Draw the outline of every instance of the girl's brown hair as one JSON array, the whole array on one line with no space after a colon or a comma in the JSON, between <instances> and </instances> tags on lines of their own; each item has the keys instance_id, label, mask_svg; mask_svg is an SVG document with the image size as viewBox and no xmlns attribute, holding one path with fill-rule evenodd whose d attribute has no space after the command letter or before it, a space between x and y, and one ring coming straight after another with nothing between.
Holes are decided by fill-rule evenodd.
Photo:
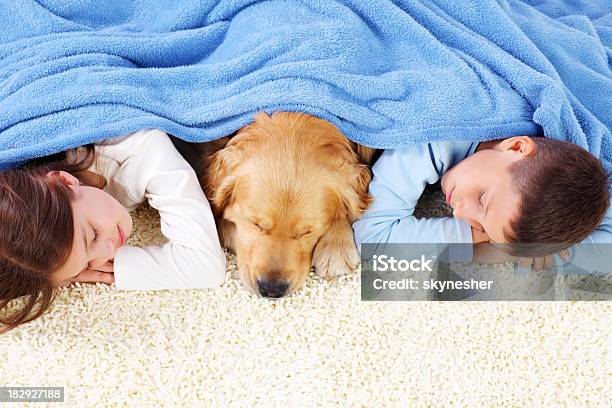
<instances>
[{"instance_id":1,"label":"girl's brown hair","mask_svg":"<svg viewBox=\"0 0 612 408\"><path fill-rule=\"evenodd\" d=\"M76 198L73 191L58 178L47 177L47 173L61 170L72 174L83 184L103 188L105 181L103 177L86 170L95 162L95 149L92 144L75 149L33 160L20 167L6 170L0 172L0 334L39 317L46 311L55 298L56 293L51 274L66 261L72 248L74 229L71 202ZM12 307L12 300L26 296L23 306L19 309Z\"/></svg>"}]
</instances>

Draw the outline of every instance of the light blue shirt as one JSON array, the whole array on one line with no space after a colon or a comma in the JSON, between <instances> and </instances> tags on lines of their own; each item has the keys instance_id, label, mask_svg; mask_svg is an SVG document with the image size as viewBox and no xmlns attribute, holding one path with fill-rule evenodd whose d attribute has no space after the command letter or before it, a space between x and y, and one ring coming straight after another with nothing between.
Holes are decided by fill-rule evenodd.
<instances>
[{"instance_id":1,"label":"light blue shirt","mask_svg":"<svg viewBox=\"0 0 612 408\"><path fill-rule=\"evenodd\" d=\"M362 243L455 243L472 244L471 227L467 222L450 217L424 218L417 219L414 215L414 209L427 184L434 184L455 164L473 154L480 142L437 142L439 143L419 144L397 149L385 150L372 168L373 176L369 189L373 199L371 206L361 218L353 223L354 234L357 247L360 252ZM571 268L556 255L557 267L564 266L565 272L580 273L605 274L612 264L612 245L596 245L607 243L612 244L612 206L602 223L583 243L593 244L589 246L575 246L571 251ZM457 262L470 262L473 256L472 245L460 245L454 251L451 245L450 260Z\"/></svg>"}]
</instances>

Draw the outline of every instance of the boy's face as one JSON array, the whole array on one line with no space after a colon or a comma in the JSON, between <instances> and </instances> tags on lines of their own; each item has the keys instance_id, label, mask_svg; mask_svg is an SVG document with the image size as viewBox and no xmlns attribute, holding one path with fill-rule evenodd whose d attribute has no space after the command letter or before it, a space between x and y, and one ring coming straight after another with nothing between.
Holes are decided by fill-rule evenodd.
<instances>
[{"instance_id":1,"label":"boy's face","mask_svg":"<svg viewBox=\"0 0 612 408\"><path fill-rule=\"evenodd\" d=\"M511 232L510 221L518 215L520 204L520 197L513 187L513 180L508 170L509 166L516 161L535 153L535 144L532 139L526 136L519 136L498 141L482 142L474 154L454 166L444 174L441 180L441 185L448 204L453 208L453 216L458 219L462 219L469 223L474 229L485 232L493 243L507 243L504 231Z\"/></svg>"}]
</instances>

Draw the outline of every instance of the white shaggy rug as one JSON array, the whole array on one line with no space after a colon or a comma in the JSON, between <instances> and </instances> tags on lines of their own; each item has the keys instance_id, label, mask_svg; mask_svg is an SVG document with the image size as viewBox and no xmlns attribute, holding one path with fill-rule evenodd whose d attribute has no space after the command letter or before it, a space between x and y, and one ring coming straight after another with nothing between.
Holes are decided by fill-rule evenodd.
<instances>
[{"instance_id":1,"label":"white shaggy rug","mask_svg":"<svg viewBox=\"0 0 612 408\"><path fill-rule=\"evenodd\" d=\"M235 257L229 256L228 283L216 290L125 292L103 285L77 285L63 290L47 315L0 337L0 386L65 386L66 406L82 407L113 406L291 406L320 407L337 406L429 406L612 407L612 310L610 302L361 302L359 274L325 282L313 276L304 290L288 298L274 301L258 298L246 292L235 277ZM133 213L136 228L131 244L161 243L157 215L144 205ZM439 200L435 199L430 215L439 210Z\"/></svg>"}]
</instances>

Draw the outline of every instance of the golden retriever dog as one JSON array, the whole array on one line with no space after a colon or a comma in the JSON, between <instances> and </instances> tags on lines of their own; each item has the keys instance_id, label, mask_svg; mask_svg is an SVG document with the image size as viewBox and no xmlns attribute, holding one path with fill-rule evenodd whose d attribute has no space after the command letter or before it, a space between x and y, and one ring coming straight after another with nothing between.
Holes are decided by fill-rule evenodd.
<instances>
[{"instance_id":1,"label":"golden retriever dog","mask_svg":"<svg viewBox=\"0 0 612 408\"><path fill-rule=\"evenodd\" d=\"M367 208L371 200L368 190L371 174L369 167L375 153L374 149L361 146L349 140L331 123L311 115L300 113L278 112L269 116L264 113L257 114L253 123L242 128L235 135L216 141L199 145L201 160L200 176L202 186L213 207L221 243L235 252L241 279L250 290L264 297L275 298L282 297L302 287L313 265L318 276L329 277L352 272L359 263L360 258L354 242L352 224Z\"/></svg>"}]
</instances>

